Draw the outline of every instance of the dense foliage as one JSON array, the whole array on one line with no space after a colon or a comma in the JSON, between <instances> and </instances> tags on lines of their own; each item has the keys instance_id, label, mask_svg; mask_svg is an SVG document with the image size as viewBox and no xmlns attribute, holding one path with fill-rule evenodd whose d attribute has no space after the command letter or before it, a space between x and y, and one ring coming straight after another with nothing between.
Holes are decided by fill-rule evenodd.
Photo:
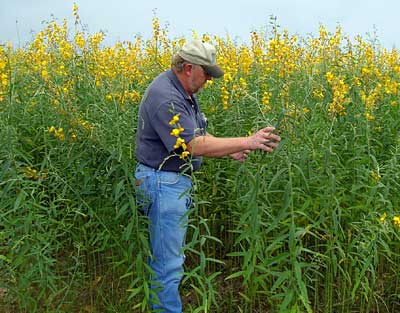
<instances>
[{"instance_id":1,"label":"dense foliage","mask_svg":"<svg viewBox=\"0 0 400 313\"><path fill-rule=\"evenodd\" d=\"M199 95L202 109L209 119L209 133L218 136L245 136L264 126L276 124L283 141L278 150L271 154L253 153L244 164L228 159L207 159L200 171L194 174L195 189L186 252L186 274L181 288L186 312L400 312L400 110L400 56L396 49L383 49L375 42L347 38L339 27L331 34L321 25L318 37L298 38L272 24L268 33L251 32L248 44L239 44L230 38L202 35L202 39L217 46L219 62L225 71L223 79L211 81ZM135 204L134 154L136 118L141 95L154 76L169 67L171 57L186 39L170 40L156 17L153 21L153 36L148 41L136 36L133 42L120 42L111 47L103 45L104 33L88 34L80 30L78 11L74 8L76 29L73 34L65 24L50 23L25 48L13 49L10 44L0 49L0 312L147 312L148 285L146 259L149 254L145 220Z\"/></svg>"}]
</instances>

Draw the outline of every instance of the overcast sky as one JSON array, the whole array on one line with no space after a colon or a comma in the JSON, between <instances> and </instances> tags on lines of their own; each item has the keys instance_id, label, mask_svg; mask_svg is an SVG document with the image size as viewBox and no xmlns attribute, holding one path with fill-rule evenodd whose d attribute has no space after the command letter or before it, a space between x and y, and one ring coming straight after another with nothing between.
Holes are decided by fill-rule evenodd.
<instances>
[{"instance_id":1,"label":"overcast sky","mask_svg":"<svg viewBox=\"0 0 400 313\"><path fill-rule=\"evenodd\" d=\"M72 7L74 1L78 6L81 19L91 33L102 30L107 32L107 43L111 44L118 40L132 40L135 35L140 35L145 39L149 38L151 33L151 21L154 9L162 25L168 24L170 38L185 36L190 39L192 29L199 34L207 33L224 36L228 33L240 43L248 41L249 33L253 30L268 30L270 16L276 16L278 25L290 33L305 36L318 33L319 25L324 24L330 32L334 32L337 25L341 25L345 34L351 37L360 35L366 40L375 33L381 45L390 48L400 48L399 23L400 0L274 0L203 0L197 1L163 0L6 0L0 0L0 44L10 40L15 47L22 46L32 39L33 35L44 28L42 22L55 18L61 22L64 17L73 22Z\"/></svg>"}]
</instances>

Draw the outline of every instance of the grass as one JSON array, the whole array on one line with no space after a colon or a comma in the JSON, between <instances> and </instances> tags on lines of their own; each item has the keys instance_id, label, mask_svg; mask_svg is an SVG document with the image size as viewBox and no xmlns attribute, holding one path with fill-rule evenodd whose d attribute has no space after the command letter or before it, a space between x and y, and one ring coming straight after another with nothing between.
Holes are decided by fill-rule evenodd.
<instances>
[{"instance_id":1,"label":"grass","mask_svg":"<svg viewBox=\"0 0 400 313\"><path fill-rule=\"evenodd\" d=\"M278 130L283 140L278 150L271 154L254 152L244 164L227 159L207 159L193 178L195 187L186 250L186 267L182 288L186 312L397 312L400 308L399 264L400 230L392 218L399 216L400 172L399 110L398 89L400 63L397 51L386 51L360 40L349 44L340 32L299 40L275 29L271 34L253 34L249 46L234 44L227 38L213 38L222 55L221 62L228 75L206 87L198 97L209 122L209 132L217 136L245 136L266 125L280 122ZM2 79L0 90L0 278L0 312L148 312L149 288L147 258L149 254L147 221L137 208L133 174L136 162L133 154L138 104L145 88L159 71L168 67L173 43L157 28L152 39L102 48L99 35L86 35L86 47L77 46L61 25L50 24L39 37L24 49L1 48L0 71ZM223 87L229 89L229 104L221 106Z\"/></svg>"}]
</instances>

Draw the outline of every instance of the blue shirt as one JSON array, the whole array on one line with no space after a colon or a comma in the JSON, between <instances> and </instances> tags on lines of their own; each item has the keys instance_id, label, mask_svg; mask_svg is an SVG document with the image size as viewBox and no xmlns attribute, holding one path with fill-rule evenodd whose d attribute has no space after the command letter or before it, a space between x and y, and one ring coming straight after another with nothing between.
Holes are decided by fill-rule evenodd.
<instances>
[{"instance_id":1,"label":"blue shirt","mask_svg":"<svg viewBox=\"0 0 400 313\"><path fill-rule=\"evenodd\" d=\"M179 126L185 129L178 135L187 143L197 136L206 135L206 130L207 122L204 116L200 111L199 106L195 97L187 95L182 85L172 70L169 70L156 77L154 81L148 87L143 96L139 109L136 138L136 148L135 152L137 160L141 163L159 170L178 172L187 172L192 170L196 170L201 166L202 157L189 157L184 160L179 157L183 151L181 147L177 149L173 148L178 137L171 135L171 130ZM179 121L174 125L169 124L173 117L179 114Z\"/></svg>"}]
</instances>

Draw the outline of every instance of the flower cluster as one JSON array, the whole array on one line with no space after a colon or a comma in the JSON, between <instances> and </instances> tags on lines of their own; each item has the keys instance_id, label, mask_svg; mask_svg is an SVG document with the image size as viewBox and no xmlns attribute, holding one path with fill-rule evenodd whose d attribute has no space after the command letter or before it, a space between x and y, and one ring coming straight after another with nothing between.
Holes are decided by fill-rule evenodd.
<instances>
[{"instance_id":1,"label":"flower cluster","mask_svg":"<svg viewBox=\"0 0 400 313\"><path fill-rule=\"evenodd\" d=\"M181 159L186 159L190 154L188 150L187 151L187 146L184 139L180 137L180 133L184 131L184 130L179 123L179 113L175 115L174 115L170 121L169 120L169 125L173 126L172 131L171 129L170 135L176 137L176 142L173 148L176 149L182 148L183 152L179 155Z\"/></svg>"},{"instance_id":2,"label":"flower cluster","mask_svg":"<svg viewBox=\"0 0 400 313\"><path fill-rule=\"evenodd\" d=\"M381 176L379 172L380 171L371 171L371 173L370 174L373 179L378 182L379 181L381 180Z\"/></svg>"},{"instance_id":3,"label":"flower cluster","mask_svg":"<svg viewBox=\"0 0 400 313\"><path fill-rule=\"evenodd\" d=\"M400 216L394 216L393 218L393 222L395 226L400 228Z\"/></svg>"},{"instance_id":4,"label":"flower cluster","mask_svg":"<svg viewBox=\"0 0 400 313\"><path fill-rule=\"evenodd\" d=\"M37 170L29 166L26 166L24 170L24 175L29 178L31 178L35 180L39 178L37 174L38 174Z\"/></svg>"},{"instance_id":5,"label":"flower cluster","mask_svg":"<svg viewBox=\"0 0 400 313\"><path fill-rule=\"evenodd\" d=\"M295 36L273 24L271 34L254 31L250 32L250 45L238 45L228 36L224 38L205 34L200 36L194 32L193 37L214 44L217 49L217 63L221 65L225 74L222 79L208 82L206 86L212 88L221 107L226 110L233 108L250 94L263 102L265 111L274 111L274 103L281 103L287 106L295 102L291 90L291 86L298 83L304 84L302 75L307 74L310 90L315 102L326 105L329 116L343 116L347 114L347 105L359 99L363 102L364 116L369 121L378 121L376 115L380 103L385 102L395 107L399 105L400 71L400 58L397 50L378 49L358 36L353 41L344 36L339 26L333 34L321 25L319 29L319 36L300 40ZM11 83L10 79L17 79L21 76L30 76L32 82L42 83L48 93L55 101L73 103L79 98L76 87L82 85L82 81L89 82L101 99L118 104L124 108L131 104L138 104L144 89L159 72L169 68L172 55L186 42L187 38L168 39L168 28L162 26L158 18L154 17L152 23L153 30L151 39L145 41L139 35L130 42L118 42L111 46L104 46L105 34L101 32L89 34L79 29L81 24L78 12L78 7L74 2L72 10L76 26L72 38L66 19L60 24L51 21L36 37L30 45L23 49L8 53L5 47L0 47L0 102L4 100ZM76 73L78 68L85 70L85 79ZM26 95L35 94L34 89L23 90Z\"/></svg>"},{"instance_id":6,"label":"flower cluster","mask_svg":"<svg viewBox=\"0 0 400 313\"><path fill-rule=\"evenodd\" d=\"M269 91L264 91L262 95L261 103L263 104L263 110L264 112L268 112L271 111L270 100L272 96L272 93Z\"/></svg>"},{"instance_id":7,"label":"flower cluster","mask_svg":"<svg viewBox=\"0 0 400 313\"><path fill-rule=\"evenodd\" d=\"M48 128L49 133L52 133L55 137L61 141L64 141L65 137L64 129L62 128L57 128L53 126L52 126Z\"/></svg>"},{"instance_id":8,"label":"flower cluster","mask_svg":"<svg viewBox=\"0 0 400 313\"><path fill-rule=\"evenodd\" d=\"M6 50L1 46L0 47L0 102L2 102L4 97L6 94L8 90L9 84L9 73L7 67L8 62Z\"/></svg>"},{"instance_id":9,"label":"flower cluster","mask_svg":"<svg viewBox=\"0 0 400 313\"><path fill-rule=\"evenodd\" d=\"M331 72L327 72L325 76L332 89L332 101L329 105L328 110L334 116L338 115L342 115L340 116L346 115L345 105L349 102L347 95L349 91L349 86L345 83L343 78L334 76Z\"/></svg>"},{"instance_id":10,"label":"flower cluster","mask_svg":"<svg viewBox=\"0 0 400 313\"><path fill-rule=\"evenodd\" d=\"M394 215L392 219L393 225L396 227L400 228L400 215ZM387 220L388 214L385 212L379 219L380 223L384 223L388 222L385 220Z\"/></svg>"},{"instance_id":11,"label":"flower cluster","mask_svg":"<svg viewBox=\"0 0 400 313\"><path fill-rule=\"evenodd\" d=\"M271 33L252 31L249 44L238 44L228 36L224 38L212 35L198 35L193 31L193 37L213 44L217 50L217 62L225 72L223 78L209 81L206 86L211 95L208 108L215 110L220 106L223 110L236 110L239 104L256 99L264 113L274 115L284 107L293 122L297 122L307 112L313 113L323 107L327 117L362 118L372 124L374 130L380 129L385 118L398 110L400 99L399 95L400 81L400 55L396 49L389 50L377 47L359 37L350 40L344 36L339 26L332 34L321 25L316 38L311 36L302 40L273 25ZM145 89L157 74L170 67L171 56L189 39L184 38L168 39L168 29L162 25L156 16L152 21L152 37L147 41L138 36L127 42L117 42L109 47L104 44L105 34L101 32L89 34L81 26L77 5L74 3L72 12L76 23L75 32L71 31L66 20L50 22L39 32L31 43L22 49L14 49L10 46L0 46L0 111L12 102L18 103L23 99L33 99L25 103L29 107L48 101L51 112L60 116L61 121L53 120L45 125L68 125L77 130L87 130L86 135L95 127L82 121L69 125L72 118L64 119L66 114L78 115L75 110L85 101L109 108L115 105L124 112L139 103ZM73 139L77 135L54 128L51 133L62 141L66 137ZM180 136L182 128L176 126L170 133L177 139L176 146L186 147ZM10 89L18 81L18 88ZM76 133L83 136L83 132Z\"/></svg>"}]
</instances>

